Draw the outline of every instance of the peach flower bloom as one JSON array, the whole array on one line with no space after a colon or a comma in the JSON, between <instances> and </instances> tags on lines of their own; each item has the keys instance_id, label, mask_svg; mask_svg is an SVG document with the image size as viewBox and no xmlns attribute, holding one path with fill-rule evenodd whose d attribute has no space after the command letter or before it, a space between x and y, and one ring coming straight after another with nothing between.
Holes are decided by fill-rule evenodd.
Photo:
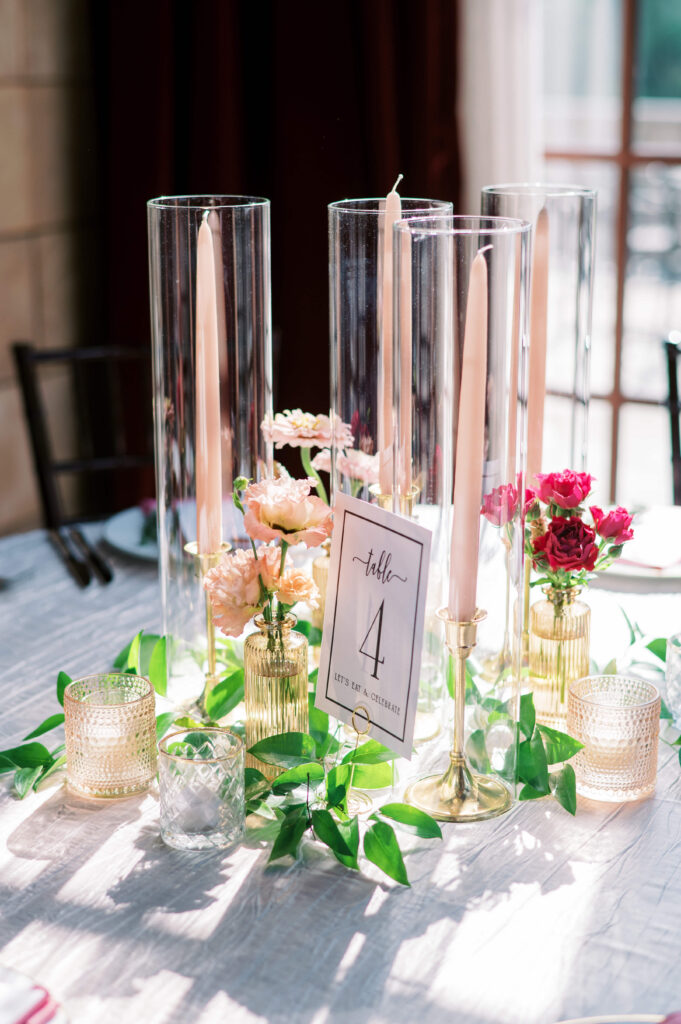
<instances>
[{"instance_id":1,"label":"peach flower bloom","mask_svg":"<svg viewBox=\"0 0 681 1024\"><path fill-rule=\"evenodd\" d=\"M278 586L281 552L278 547L260 546L257 561L252 550L239 549L225 554L218 565L206 573L204 584L212 605L214 623L228 636L239 636L252 616L262 608L259 576L268 593L274 592Z\"/></svg>"},{"instance_id":2,"label":"peach flower bloom","mask_svg":"<svg viewBox=\"0 0 681 1024\"><path fill-rule=\"evenodd\" d=\"M350 448L343 451L338 451L336 458L336 463L340 472L352 479L370 484L378 482L378 456L368 454L360 449ZM312 460L312 466L319 472L323 471L330 472L331 464L329 448L319 451Z\"/></svg>"},{"instance_id":3,"label":"peach flower bloom","mask_svg":"<svg viewBox=\"0 0 681 1024\"><path fill-rule=\"evenodd\" d=\"M344 423L334 414L333 418L322 414L316 415L305 413L299 408L278 413L273 417L269 414L262 420L261 429L265 440L273 442L278 449L288 445L292 447L326 447L332 445L343 447L352 444L352 434L350 426Z\"/></svg>"},{"instance_id":4,"label":"peach flower bloom","mask_svg":"<svg viewBox=\"0 0 681 1024\"><path fill-rule=\"evenodd\" d=\"M309 479L299 480L283 477L250 484L245 490L243 499L247 509L244 519L244 527L249 536L255 540L269 541L279 539L293 545L303 543L309 548L319 546L332 532L332 512L328 505L318 497L309 495L311 487Z\"/></svg>"},{"instance_id":5,"label":"peach flower bloom","mask_svg":"<svg viewBox=\"0 0 681 1024\"><path fill-rule=\"evenodd\" d=\"M277 591L277 597L280 603L287 605L292 605L300 601L305 601L312 607L317 607L320 595L317 585L309 575L300 569L293 568L285 572L280 578Z\"/></svg>"}]
</instances>

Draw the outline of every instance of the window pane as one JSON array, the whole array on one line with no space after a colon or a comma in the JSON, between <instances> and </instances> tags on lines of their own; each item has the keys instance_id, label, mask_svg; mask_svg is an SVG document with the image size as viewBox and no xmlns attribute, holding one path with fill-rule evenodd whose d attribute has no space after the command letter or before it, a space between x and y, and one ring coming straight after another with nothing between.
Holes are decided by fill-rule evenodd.
<instances>
[{"instance_id":1,"label":"window pane","mask_svg":"<svg viewBox=\"0 0 681 1024\"><path fill-rule=\"evenodd\" d=\"M621 129L621 2L616 0L544 0L544 65L545 141L547 150L614 151L619 148Z\"/></svg>"},{"instance_id":2,"label":"window pane","mask_svg":"<svg viewBox=\"0 0 681 1024\"><path fill-rule=\"evenodd\" d=\"M618 467L617 480L617 501L626 506L636 507L656 505L669 505L673 503L672 488L671 446L669 436L669 414L666 409L653 406L623 404L620 417Z\"/></svg>"},{"instance_id":3,"label":"window pane","mask_svg":"<svg viewBox=\"0 0 681 1024\"><path fill-rule=\"evenodd\" d=\"M681 3L677 0L646 0L638 5L638 21L636 37L637 57L636 61L635 98L633 108L632 137L636 147L661 153L681 150Z\"/></svg>"},{"instance_id":4,"label":"window pane","mask_svg":"<svg viewBox=\"0 0 681 1024\"><path fill-rule=\"evenodd\" d=\"M628 395L658 400L666 398L667 385L662 342L669 331L681 326L681 169L653 163L632 172L630 177L627 275L624 300L624 329L622 359L622 392Z\"/></svg>"},{"instance_id":5,"label":"window pane","mask_svg":"<svg viewBox=\"0 0 681 1024\"><path fill-rule=\"evenodd\" d=\"M615 228L619 178L617 168L613 165L601 162L577 162L550 160L546 162L546 180L555 183L569 183L597 189L597 224L595 249L596 261L594 279L591 365L591 393L606 394L612 392L614 369L616 306L616 271Z\"/></svg>"}]
</instances>

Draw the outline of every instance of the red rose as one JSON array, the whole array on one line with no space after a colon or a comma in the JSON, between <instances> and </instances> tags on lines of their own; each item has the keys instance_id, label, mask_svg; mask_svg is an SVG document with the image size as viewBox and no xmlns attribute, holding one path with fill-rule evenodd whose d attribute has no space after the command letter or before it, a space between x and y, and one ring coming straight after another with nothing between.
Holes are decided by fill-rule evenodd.
<instances>
[{"instance_id":1,"label":"red rose","mask_svg":"<svg viewBox=\"0 0 681 1024\"><path fill-rule=\"evenodd\" d=\"M590 511L594 521L597 533L603 538L611 540L614 545L620 545L633 538L634 534L631 525L633 517L624 507L618 506L615 510L605 513L599 507L591 506Z\"/></svg>"},{"instance_id":2,"label":"red rose","mask_svg":"<svg viewBox=\"0 0 681 1024\"><path fill-rule=\"evenodd\" d=\"M533 488L526 488L525 492L524 507L524 515L529 520L533 520L538 518L541 512L536 493Z\"/></svg>"},{"instance_id":3,"label":"red rose","mask_svg":"<svg viewBox=\"0 0 681 1024\"><path fill-rule=\"evenodd\" d=\"M595 531L578 517L556 517L549 523L546 533L536 538L533 543L534 556L543 555L548 562L551 570L593 570L599 554Z\"/></svg>"},{"instance_id":4,"label":"red rose","mask_svg":"<svg viewBox=\"0 0 681 1024\"><path fill-rule=\"evenodd\" d=\"M481 514L487 518L489 522L498 527L505 526L513 517L518 507L518 492L512 484L505 484L497 487L484 496Z\"/></svg>"},{"instance_id":5,"label":"red rose","mask_svg":"<svg viewBox=\"0 0 681 1024\"><path fill-rule=\"evenodd\" d=\"M578 473L567 469L562 472L546 474L536 473L535 477L538 482L536 493L539 499L546 504L554 504L563 509L572 509L580 505L590 493L593 477L587 473Z\"/></svg>"}]
</instances>

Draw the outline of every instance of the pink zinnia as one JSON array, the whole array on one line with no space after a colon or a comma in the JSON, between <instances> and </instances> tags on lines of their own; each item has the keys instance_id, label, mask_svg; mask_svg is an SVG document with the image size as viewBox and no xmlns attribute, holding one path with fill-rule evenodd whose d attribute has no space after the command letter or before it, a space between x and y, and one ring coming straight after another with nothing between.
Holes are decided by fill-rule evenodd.
<instances>
[{"instance_id":1,"label":"pink zinnia","mask_svg":"<svg viewBox=\"0 0 681 1024\"><path fill-rule=\"evenodd\" d=\"M317 447L322 448L331 446L342 447L353 444L351 427L334 414L332 418L323 414L316 415L304 412L300 408L277 413L273 417L269 414L262 420L261 429L266 441L273 442L278 449L287 445L293 447Z\"/></svg>"}]
</instances>

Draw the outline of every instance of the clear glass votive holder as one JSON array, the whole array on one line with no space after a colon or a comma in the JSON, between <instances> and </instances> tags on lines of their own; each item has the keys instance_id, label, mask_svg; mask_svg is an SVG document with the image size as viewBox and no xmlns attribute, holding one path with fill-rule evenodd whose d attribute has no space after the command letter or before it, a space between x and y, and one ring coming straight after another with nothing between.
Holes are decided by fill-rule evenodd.
<instances>
[{"instance_id":1,"label":"clear glass votive holder","mask_svg":"<svg viewBox=\"0 0 681 1024\"><path fill-rule=\"evenodd\" d=\"M681 726L681 632L667 638L666 655L665 684L662 696L676 726Z\"/></svg>"},{"instance_id":2,"label":"clear glass votive holder","mask_svg":"<svg viewBox=\"0 0 681 1024\"><path fill-rule=\"evenodd\" d=\"M69 683L64 693L65 735L68 787L80 795L98 798L119 798L146 791L156 774L155 700L153 688L147 678L117 673L103 673L82 678Z\"/></svg>"},{"instance_id":3,"label":"clear glass votive holder","mask_svg":"<svg viewBox=\"0 0 681 1024\"><path fill-rule=\"evenodd\" d=\"M571 762L575 768L577 792L592 799L611 802L634 801L650 795L655 788L657 769L660 706L660 693L654 685L641 679L617 675L586 676L570 684L568 694L567 732L584 745Z\"/></svg>"},{"instance_id":4,"label":"clear glass votive holder","mask_svg":"<svg viewBox=\"0 0 681 1024\"><path fill-rule=\"evenodd\" d=\"M158 744L159 756L160 823L162 840L175 849L196 851L228 847L239 841L244 833L245 812L244 745L240 737L228 729L201 728L171 733Z\"/></svg>"}]
</instances>

